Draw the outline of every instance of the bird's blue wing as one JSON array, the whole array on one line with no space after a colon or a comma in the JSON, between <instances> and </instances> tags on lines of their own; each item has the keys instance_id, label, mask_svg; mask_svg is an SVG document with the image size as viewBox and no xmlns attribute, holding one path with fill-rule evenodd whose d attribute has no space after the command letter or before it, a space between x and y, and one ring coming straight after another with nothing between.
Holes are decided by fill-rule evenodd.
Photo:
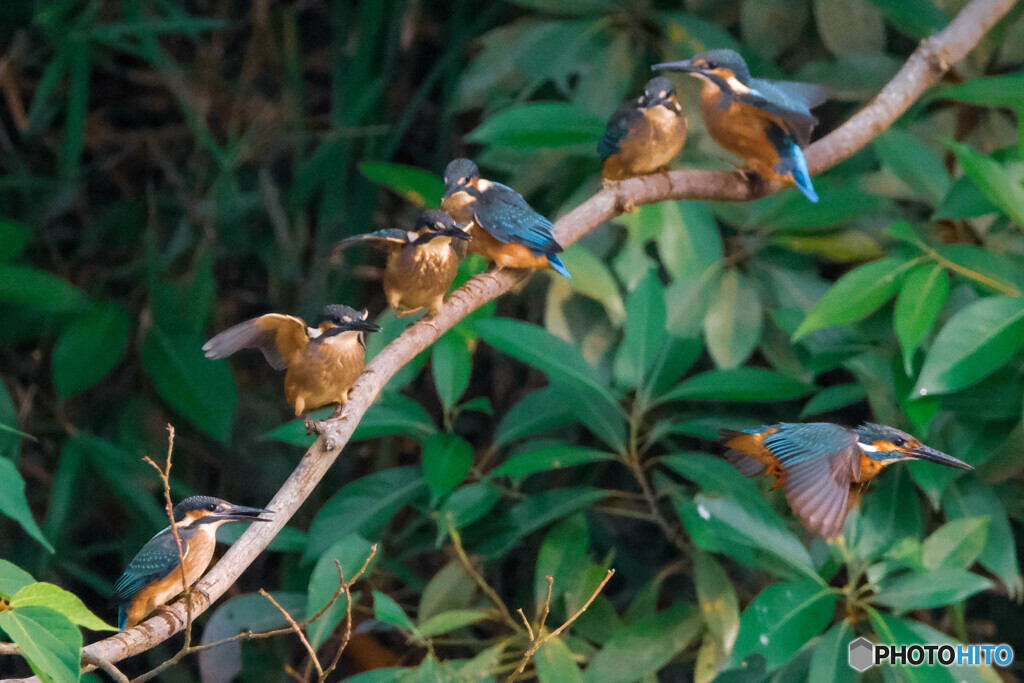
<instances>
[{"instance_id":1,"label":"bird's blue wing","mask_svg":"<svg viewBox=\"0 0 1024 683\"><path fill-rule=\"evenodd\" d=\"M809 143L812 130L817 123L816 117L811 113L811 109L827 99L829 92L826 88L815 84L761 79L749 79L750 93L732 93L730 97L736 101L751 105L777 116L787 124L794 138L801 147Z\"/></svg>"},{"instance_id":2,"label":"bird's blue wing","mask_svg":"<svg viewBox=\"0 0 1024 683\"><path fill-rule=\"evenodd\" d=\"M151 583L165 577L179 565L179 555L173 535L168 528L162 531L150 540L131 561L115 585L112 602L119 605L128 603L135 594ZM183 543L187 540L182 536Z\"/></svg>"},{"instance_id":3,"label":"bird's blue wing","mask_svg":"<svg viewBox=\"0 0 1024 683\"><path fill-rule=\"evenodd\" d=\"M779 154L780 160L775 169L781 176L791 176L799 190L812 202L817 203L819 199L813 187L805 157L800 147L793 138L774 124L770 124L767 130L768 137Z\"/></svg>"},{"instance_id":4,"label":"bird's blue wing","mask_svg":"<svg viewBox=\"0 0 1024 683\"><path fill-rule=\"evenodd\" d=\"M608 122L605 133L599 141L597 148L598 154L602 161L621 150L619 145L628 134L638 118L643 115L636 109L635 103L628 102L621 106L613 113Z\"/></svg>"},{"instance_id":5,"label":"bird's blue wing","mask_svg":"<svg viewBox=\"0 0 1024 683\"><path fill-rule=\"evenodd\" d=\"M477 222L494 238L504 243L514 242L526 246L536 255L544 255L551 256L562 251L562 246L554 239L552 232L553 224L534 210L520 195L510 188L499 183L493 183L474 203L473 210Z\"/></svg>"}]
</instances>

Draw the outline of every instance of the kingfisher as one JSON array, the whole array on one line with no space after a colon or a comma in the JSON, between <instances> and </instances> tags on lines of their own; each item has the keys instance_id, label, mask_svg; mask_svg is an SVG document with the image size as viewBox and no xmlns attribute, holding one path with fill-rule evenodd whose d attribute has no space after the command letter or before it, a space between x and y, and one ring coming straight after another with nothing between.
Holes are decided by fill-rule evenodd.
<instances>
[{"instance_id":1,"label":"kingfisher","mask_svg":"<svg viewBox=\"0 0 1024 683\"><path fill-rule=\"evenodd\" d=\"M359 311L345 305L327 305L315 326L309 326L301 318L284 314L270 313L238 324L218 334L202 345L207 357L213 359L224 358L244 348L259 349L272 367L278 370L287 369L284 384L285 397L297 415L333 403L339 404L334 416L339 415L353 385L365 366L365 334L380 330L379 326L367 320L367 310Z\"/></svg>"},{"instance_id":2,"label":"kingfisher","mask_svg":"<svg viewBox=\"0 0 1024 683\"><path fill-rule=\"evenodd\" d=\"M797 186L812 203L818 201L801 148L807 145L817 120L810 111L828 99L829 90L823 86L809 83L752 78L747 65L741 56L733 50L719 49L702 52L688 60L654 65L652 70L685 72L704 81L701 97L701 112L710 135L719 145L739 156L761 177Z\"/></svg>"},{"instance_id":3,"label":"kingfisher","mask_svg":"<svg viewBox=\"0 0 1024 683\"><path fill-rule=\"evenodd\" d=\"M621 180L629 177L654 173L666 167L682 150L687 134L688 122L676 97L676 91L672 82L663 75L650 80L645 86L643 95L637 99L626 102L614 112L608 122L605 133L597 145L598 153L603 162L603 177L610 180Z\"/></svg>"},{"instance_id":4,"label":"kingfisher","mask_svg":"<svg viewBox=\"0 0 1024 683\"><path fill-rule=\"evenodd\" d=\"M236 505L218 498L206 496L192 496L178 503L173 509L174 524L181 544L181 554L169 525L147 542L126 568L114 587L113 603L118 607L118 625L121 631L133 627L155 610L183 592L180 565L184 562L186 584L191 587L204 574L212 559L216 542L216 529L222 524L234 521L270 521L260 516L274 513L266 509Z\"/></svg>"},{"instance_id":5,"label":"kingfisher","mask_svg":"<svg viewBox=\"0 0 1024 683\"><path fill-rule=\"evenodd\" d=\"M751 478L762 472L777 477L775 487L783 486L789 504L808 529L827 538L833 538L842 532L849 509L856 505L864 484L890 464L905 460L924 460L963 470L974 470L972 466L954 457L925 445L911 435L890 426L868 423L853 429L829 423L779 423L742 431L723 429L720 434L728 450L724 456L744 475Z\"/></svg>"},{"instance_id":6,"label":"kingfisher","mask_svg":"<svg viewBox=\"0 0 1024 683\"><path fill-rule=\"evenodd\" d=\"M565 277L571 277L558 255L563 249L552 234L552 223L533 209L522 196L507 186L481 178L478 167L469 159L459 158L449 163L444 173L445 189L441 206L455 221L471 222L468 228L471 239L467 248L493 261L497 268L542 268L549 267Z\"/></svg>"},{"instance_id":7,"label":"kingfisher","mask_svg":"<svg viewBox=\"0 0 1024 683\"><path fill-rule=\"evenodd\" d=\"M383 280L383 286L388 303L401 317L415 313L427 307L432 317L440 311L445 296L457 273L460 257L453 245L453 240L469 240L469 233L461 227L444 211L432 210L420 212L414 232L394 228L381 230L348 238L338 243L338 252L354 244L365 242L388 251Z\"/></svg>"}]
</instances>

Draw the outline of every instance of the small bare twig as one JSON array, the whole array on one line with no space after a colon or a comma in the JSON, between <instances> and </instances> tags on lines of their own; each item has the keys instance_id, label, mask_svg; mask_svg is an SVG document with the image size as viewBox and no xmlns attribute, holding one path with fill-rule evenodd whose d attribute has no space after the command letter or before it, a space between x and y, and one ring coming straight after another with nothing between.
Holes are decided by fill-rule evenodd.
<instances>
[{"instance_id":1,"label":"small bare twig","mask_svg":"<svg viewBox=\"0 0 1024 683\"><path fill-rule=\"evenodd\" d=\"M374 544L368 557L359 571L347 582L343 581L341 564L337 562L341 587L346 598L345 626L342 639L329 666L324 670L319 683L323 683L336 667L351 638L352 624L352 606L351 587L366 571L377 550L378 545ZM332 601L338 599L336 594Z\"/></svg>"},{"instance_id":2,"label":"small bare twig","mask_svg":"<svg viewBox=\"0 0 1024 683\"><path fill-rule=\"evenodd\" d=\"M545 621L550 611L550 604L552 592L553 578L548 576L548 590L546 599L542 608L542 617L538 624L537 631L538 637L531 637L530 645L524 653L517 667L506 679L506 683L513 683L524 671L529 662L544 643L558 636L563 632L587 610L603 589L615 572L615 570L610 568L595 590L584 604L560 626L554 630L542 636ZM534 630L530 629L531 635Z\"/></svg>"},{"instance_id":3,"label":"small bare twig","mask_svg":"<svg viewBox=\"0 0 1024 683\"><path fill-rule=\"evenodd\" d=\"M473 564L465 551L460 535L453 525L449 525L449 532L457 555L462 565L474 580L478 586L497 608L501 619L515 631L521 631L520 627L501 598L496 592L486 581Z\"/></svg>"},{"instance_id":4,"label":"small bare twig","mask_svg":"<svg viewBox=\"0 0 1024 683\"><path fill-rule=\"evenodd\" d=\"M117 683L129 683L129 679L112 663L106 660L100 658L94 655L87 654L83 654L82 659L82 663L93 666L105 673Z\"/></svg>"},{"instance_id":5,"label":"small bare twig","mask_svg":"<svg viewBox=\"0 0 1024 683\"><path fill-rule=\"evenodd\" d=\"M270 601L281 613L289 624L291 629L299 638L309 655L313 664L317 671L318 679L323 680L324 673L317 657L316 653L302 629L294 619L276 600L272 595L262 588L258 592Z\"/></svg>"}]
</instances>

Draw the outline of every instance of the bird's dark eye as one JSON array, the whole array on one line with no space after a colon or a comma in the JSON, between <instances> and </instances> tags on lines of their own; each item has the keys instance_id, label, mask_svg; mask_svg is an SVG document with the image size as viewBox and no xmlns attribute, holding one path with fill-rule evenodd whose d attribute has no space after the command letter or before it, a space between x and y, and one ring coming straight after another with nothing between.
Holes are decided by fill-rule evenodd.
<instances>
[{"instance_id":1,"label":"bird's dark eye","mask_svg":"<svg viewBox=\"0 0 1024 683\"><path fill-rule=\"evenodd\" d=\"M892 441L893 445L897 446L898 447L902 447L906 443L905 439L901 438L897 438Z\"/></svg>"},{"instance_id":2,"label":"bird's dark eye","mask_svg":"<svg viewBox=\"0 0 1024 683\"><path fill-rule=\"evenodd\" d=\"M205 510L212 512L216 510L217 506L215 503L210 503L205 506Z\"/></svg>"}]
</instances>

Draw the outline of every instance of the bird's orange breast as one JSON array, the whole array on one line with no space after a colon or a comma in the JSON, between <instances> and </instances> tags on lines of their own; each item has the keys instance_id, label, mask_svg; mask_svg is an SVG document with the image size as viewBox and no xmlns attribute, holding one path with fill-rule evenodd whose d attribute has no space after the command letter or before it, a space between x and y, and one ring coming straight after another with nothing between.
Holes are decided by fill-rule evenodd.
<instances>
[{"instance_id":1,"label":"bird's orange breast","mask_svg":"<svg viewBox=\"0 0 1024 683\"><path fill-rule=\"evenodd\" d=\"M365 351L361 345L343 337L351 333L345 333L316 344L311 343L305 352L297 356L289 366L285 379L285 397L296 411L296 415L332 403L344 403L352 386L363 370L365 363Z\"/></svg>"},{"instance_id":2,"label":"bird's orange breast","mask_svg":"<svg viewBox=\"0 0 1024 683\"><path fill-rule=\"evenodd\" d=\"M472 220L470 207L475 201L472 195L465 191L458 191L447 198L441 203L441 208L451 216L456 222L464 222Z\"/></svg>"},{"instance_id":3,"label":"bird's orange breast","mask_svg":"<svg viewBox=\"0 0 1024 683\"><path fill-rule=\"evenodd\" d=\"M532 251L523 245L511 242L507 243L499 241L475 223L469 228L471 239L468 244L468 250L477 253L494 262L500 267L519 268L550 268L546 255L535 256Z\"/></svg>"},{"instance_id":4,"label":"bird's orange breast","mask_svg":"<svg viewBox=\"0 0 1024 683\"><path fill-rule=\"evenodd\" d=\"M763 432L751 434L746 433L742 433L725 442L726 447L743 452L770 467L778 463L778 459L763 444L764 439L778 431L777 429L772 428Z\"/></svg>"},{"instance_id":5,"label":"bird's orange breast","mask_svg":"<svg viewBox=\"0 0 1024 683\"><path fill-rule=\"evenodd\" d=\"M764 178L792 184L792 180L780 175L774 168L780 161L779 153L768 137L766 132L769 124L774 124L786 131L786 126L779 118L750 105L733 101L723 111L719 105L720 92L715 85L706 84L701 96L701 111L710 135L720 146L742 158L750 167Z\"/></svg>"},{"instance_id":6,"label":"bird's orange breast","mask_svg":"<svg viewBox=\"0 0 1024 683\"><path fill-rule=\"evenodd\" d=\"M888 464L894 461L880 461L870 457L868 454L862 452L860 456L860 475L856 482L866 482L874 477Z\"/></svg>"},{"instance_id":7,"label":"bird's orange breast","mask_svg":"<svg viewBox=\"0 0 1024 683\"><path fill-rule=\"evenodd\" d=\"M619 144L619 151L609 156L604 165L603 172L604 177L614 180L655 172L669 164L680 152L685 142L687 131L687 121L685 116L678 115L663 106L658 106L646 112L642 119Z\"/></svg>"}]
</instances>

